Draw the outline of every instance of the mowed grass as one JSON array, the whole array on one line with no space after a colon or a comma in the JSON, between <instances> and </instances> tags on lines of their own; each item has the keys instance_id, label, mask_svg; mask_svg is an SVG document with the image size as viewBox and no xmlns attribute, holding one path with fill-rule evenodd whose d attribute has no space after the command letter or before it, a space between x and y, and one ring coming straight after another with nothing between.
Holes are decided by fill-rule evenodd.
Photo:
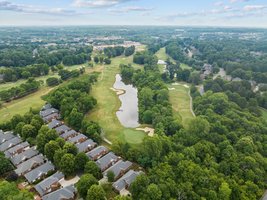
<instances>
[{"instance_id":1,"label":"mowed grass","mask_svg":"<svg viewBox=\"0 0 267 200\"><path fill-rule=\"evenodd\" d=\"M9 82L0 84L0 92L6 90L13 88L11 87L15 87L19 86L27 81L26 79L22 79L20 80L19 80L15 82ZM35 80L39 81L43 81L45 85L47 79L51 77L57 77L58 79L59 75L57 74L49 74L49 75L38 77L35 78Z\"/></svg>"},{"instance_id":2,"label":"mowed grass","mask_svg":"<svg viewBox=\"0 0 267 200\"><path fill-rule=\"evenodd\" d=\"M119 57L112 59L111 65L104 66L102 73L99 77L98 82L93 86L91 95L96 98L98 103L96 108L86 116L88 120L92 120L98 122L103 129L106 138L112 142L119 141L123 142L127 142L131 144L140 144L145 136L145 133L141 131L137 131L134 129L126 128L121 125L116 115L116 112L119 108L121 103L116 93L111 90L115 81L115 75L120 72L119 65L122 64L127 64L132 63L132 56L130 57ZM98 65L94 67L98 68L102 66ZM137 65L133 65L134 67L139 68Z\"/></svg>"},{"instance_id":3,"label":"mowed grass","mask_svg":"<svg viewBox=\"0 0 267 200\"><path fill-rule=\"evenodd\" d=\"M168 88L172 88L169 92L170 98L170 102L171 102L174 113L174 116L182 120L183 125L186 126L187 126L190 120L194 118L193 114L191 112L190 107L190 103L189 88L184 87L183 84L178 84L180 85L168 85Z\"/></svg>"},{"instance_id":4,"label":"mowed grass","mask_svg":"<svg viewBox=\"0 0 267 200\"><path fill-rule=\"evenodd\" d=\"M263 108L261 108L262 113L262 117L267 121L267 110Z\"/></svg>"},{"instance_id":5,"label":"mowed grass","mask_svg":"<svg viewBox=\"0 0 267 200\"><path fill-rule=\"evenodd\" d=\"M44 104L45 102L41 97L46 94L54 88L43 87L38 91L34 93L19 99L6 103L3 104L0 110L0 123L5 122L11 119L14 115L19 114L23 115L24 114L29 111L30 108L36 109L40 109Z\"/></svg>"}]
</instances>

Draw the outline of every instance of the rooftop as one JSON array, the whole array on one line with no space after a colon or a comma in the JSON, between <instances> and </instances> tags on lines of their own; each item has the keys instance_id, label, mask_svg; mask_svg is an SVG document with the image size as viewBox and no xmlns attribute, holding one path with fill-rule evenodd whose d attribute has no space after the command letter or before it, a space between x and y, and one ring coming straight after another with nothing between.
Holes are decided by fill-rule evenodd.
<instances>
[{"instance_id":1,"label":"rooftop","mask_svg":"<svg viewBox=\"0 0 267 200\"><path fill-rule=\"evenodd\" d=\"M69 138L69 137L73 137L79 133L74 130L69 130L71 131L68 131L60 135L60 137L64 138L65 140Z\"/></svg>"},{"instance_id":2,"label":"rooftop","mask_svg":"<svg viewBox=\"0 0 267 200\"><path fill-rule=\"evenodd\" d=\"M53 108L49 108L49 109L41 111L40 112L40 116L43 118L54 113L59 113L59 111L57 109Z\"/></svg>"},{"instance_id":3,"label":"rooftop","mask_svg":"<svg viewBox=\"0 0 267 200\"><path fill-rule=\"evenodd\" d=\"M14 154L18 153L18 151L23 149L29 146L29 144L26 140L26 142L21 143L11 148L4 152L6 157L10 158L10 157L14 156Z\"/></svg>"},{"instance_id":4,"label":"rooftop","mask_svg":"<svg viewBox=\"0 0 267 200\"><path fill-rule=\"evenodd\" d=\"M72 138L69 138L68 141L74 143L79 143L80 140L86 140L87 138L88 137L82 134L78 134L78 135Z\"/></svg>"},{"instance_id":5,"label":"rooftop","mask_svg":"<svg viewBox=\"0 0 267 200\"><path fill-rule=\"evenodd\" d=\"M1 129L0 136L0 144L1 144L15 137L12 133L3 133Z\"/></svg>"},{"instance_id":6,"label":"rooftop","mask_svg":"<svg viewBox=\"0 0 267 200\"><path fill-rule=\"evenodd\" d=\"M14 157L11 158L11 162L15 165L17 165L26 160L32 158L32 157L38 155L36 154L40 153L32 148L30 148L19 154L14 156Z\"/></svg>"},{"instance_id":7,"label":"rooftop","mask_svg":"<svg viewBox=\"0 0 267 200\"><path fill-rule=\"evenodd\" d=\"M59 133L63 133L72 129L70 128L69 127L65 125L62 125L54 129Z\"/></svg>"},{"instance_id":8,"label":"rooftop","mask_svg":"<svg viewBox=\"0 0 267 200\"><path fill-rule=\"evenodd\" d=\"M94 149L87 153L87 156L91 159L92 159L100 154L102 154L104 152L108 152L108 149L106 147L102 146L98 146L98 147Z\"/></svg>"},{"instance_id":9,"label":"rooftop","mask_svg":"<svg viewBox=\"0 0 267 200\"><path fill-rule=\"evenodd\" d=\"M111 167L106 170L103 174L105 175L103 176L106 176L108 171L112 171L113 172L115 176L114 178L117 179L122 173L126 173L127 170L132 166L132 162L128 161L124 161L120 160L118 162Z\"/></svg>"},{"instance_id":10,"label":"rooftop","mask_svg":"<svg viewBox=\"0 0 267 200\"><path fill-rule=\"evenodd\" d=\"M64 200L73 199L75 196L76 190L74 186L75 185L72 185L65 187L51 193L42 197L43 200Z\"/></svg>"},{"instance_id":11,"label":"rooftop","mask_svg":"<svg viewBox=\"0 0 267 200\"><path fill-rule=\"evenodd\" d=\"M58 120L55 119L53 120L49 123L48 122L48 126L51 130L52 129L62 124L62 122Z\"/></svg>"},{"instance_id":12,"label":"rooftop","mask_svg":"<svg viewBox=\"0 0 267 200\"><path fill-rule=\"evenodd\" d=\"M29 172L26 175L25 173L25 178L27 179L29 183L31 183L35 181L44 175L45 175L49 172L54 170L55 168L55 167L52 163L48 162L47 162L42 165Z\"/></svg>"},{"instance_id":13,"label":"rooftop","mask_svg":"<svg viewBox=\"0 0 267 200\"><path fill-rule=\"evenodd\" d=\"M35 165L39 165L43 163L44 163L45 159L43 155L39 154L40 155L35 156L24 162L18 165L16 170L14 171L19 175L20 175L24 173L30 169L32 169Z\"/></svg>"},{"instance_id":14,"label":"rooftop","mask_svg":"<svg viewBox=\"0 0 267 200\"><path fill-rule=\"evenodd\" d=\"M85 152L88 150L86 149L91 149L93 148L97 145L93 140L89 139L84 142L77 144L76 143L76 147L77 147L79 152Z\"/></svg>"},{"instance_id":15,"label":"rooftop","mask_svg":"<svg viewBox=\"0 0 267 200\"><path fill-rule=\"evenodd\" d=\"M0 145L0 151L5 151L10 148L22 142L22 140L20 138L16 137L13 138L5 142Z\"/></svg>"},{"instance_id":16,"label":"rooftop","mask_svg":"<svg viewBox=\"0 0 267 200\"><path fill-rule=\"evenodd\" d=\"M109 153L103 157L96 161L96 163L101 170L102 171L103 171L108 167L111 165L112 165L118 161L119 160L118 156L117 156L112 152Z\"/></svg>"}]
</instances>

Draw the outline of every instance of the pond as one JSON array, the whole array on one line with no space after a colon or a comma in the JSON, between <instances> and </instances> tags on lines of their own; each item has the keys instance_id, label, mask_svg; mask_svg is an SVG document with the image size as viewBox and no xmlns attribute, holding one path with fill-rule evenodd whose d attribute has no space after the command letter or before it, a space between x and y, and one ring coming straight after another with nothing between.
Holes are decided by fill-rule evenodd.
<instances>
[{"instance_id":1,"label":"pond","mask_svg":"<svg viewBox=\"0 0 267 200\"><path fill-rule=\"evenodd\" d=\"M122 80L121 76L118 73L116 76L116 80L113 86L114 89L119 90L123 90L124 92L123 94L119 95L119 98L121 102L121 106L117 112L116 113L117 116L120 122L124 127L129 128L135 128L139 126L138 119L138 98L137 94L138 94L137 88L133 87L133 85L126 85Z\"/></svg>"}]
</instances>

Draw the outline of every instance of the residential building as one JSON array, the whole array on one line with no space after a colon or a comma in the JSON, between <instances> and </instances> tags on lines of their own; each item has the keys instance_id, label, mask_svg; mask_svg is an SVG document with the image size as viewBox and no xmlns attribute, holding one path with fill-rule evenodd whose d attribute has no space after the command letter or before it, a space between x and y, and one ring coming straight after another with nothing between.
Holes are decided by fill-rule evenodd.
<instances>
[{"instance_id":1,"label":"residential building","mask_svg":"<svg viewBox=\"0 0 267 200\"><path fill-rule=\"evenodd\" d=\"M117 156L112 152L109 153L98 160L97 159L96 163L103 173L103 171L104 171L116 163L120 158Z\"/></svg>"},{"instance_id":2,"label":"residential building","mask_svg":"<svg viewBox=\"0 0 267 200\"><path fill-rule=\"evenodd\" d=\"M99 159L100 158L104 155L108 153L108 149L106 147L102 146L99 146L89 152L85 154L90 158L88 159L94 160L94 161Z\"/></svg>"},{"instance_id":3,"label":"residential building","mask_svg":"<svg viewBox=\"0 0 267 200\"><path fill-rule=\"evenodd\" d=\"M68 140L70 138L77 136L79 133L74 130L70 130L60 135L60 137L61 137L66 140Z\"/></svg>"},{"instance_id":4,"label":"residential building","mask_svg":"<svg viewBox=\"0 0 267 200\"><path fill-rule=\"evenodd\" d=\"M49 123L48 124L47 126L51 129L57 128L58 127L62 125L63 123L60 121L55 119L53 120Z\"/></svg>"},{"instance_id":5,"label":"residential building","mask_svg":"<svg viewBox=\"0 0 267 200\"><path fill-rule=\"evenodd\" d=\"M87 140L88 139L87 136L86 136L82 134L78 134L78 135L72 138L69 138L68 141L75 144L77 143L81 143Z\"/></svg>"},{"instance_id":6,"label":"residential building","mask_svg":"<svg viewBox=\"0 0 267 200\"><path fill-rule=\"evenodd\" d=\"M92 150L93 149L98 145L93 141L94 140L88 139L87 140L81 143L75 144L78 149L79 152L85 152L85 153Z\"/></svg>"},{"instance_id":7,"label":"residential building","mask_svg":"<svg viewBox=\"0 0 267 200\"><path fill-rule=\"evenodd\" d=\"M25 148L29 147L29 143L26 141L27 142L23 142L15 146L14 146L11 148L5 151L4 153L7 158L10 158L14 156L23 152L24 150L25 152Z\"/></svg>"},{"instance_id":8,"label":"residential building","mask_svg":"<svg viewBox=\"0 0 267 200\"><path fill-rule=\"evenodd\" d=\"M110 171L114 173L114 180L116 180L123 175L131 168L132 164L132 162L128 161L119 160L118 162L111 167L104 171L103 174L105 176L107 176L107 173Z\"/></svg>"},{"instance_id":9,"label":"residential building","mask_svg":"<svg viewBox=\"0 0 267 200\"><path fill-rule=\"evenodd\" d=\"M15 137L16 136L12 134L14 133L4 133L1 129L0 136L0 144L1 144Z\"/></svg>"},{"instance_id":10,"label":"residential building","mask_svg":"<svg viewBox=\"0 0 267 200\"><path fill-rule=\"evenodd\" d=\"M41 117L42 118L43 118L54 113L58 113L60 112L56 109L54 108L50 108L45 110L40 111L40 113L39 113Z\"/></svg>"},{"instance_id":11,"label":"residential building","mask_svg":"<svg viewBox=\"0 0 267 200\"><path fill-rule=\"evenodd\" d=\"M0 145L0 151L4 152L5 151L14 146L22 142L22 141L19 137L15 137L5 142Z\"/></svg>"},{"instance_id":12,"label":"residential building","mask_svg":"<svg viewBox=\"0 0 267 200\"><path fill-rule=\"evenodd\" d=\"M21 153L16 155L15 156L11 158L11 162L16 166L25 161L37 155L38 153L39 155L39 152L33 148L30 148Z\"/></svg>"},{"instance_id":13,"label":"residential building","mask_svg":"<svg viewBox=\"0 0 267 200\"><path fill-rule=\"evenodd\" d=\"M63 125L60 126L56 128L55 129L57 133L62 134L70 130L71 130L71 128L63 124Z\"/></svg>"},{"instance_id":14,"label":"residential building","mask_svg":"<svg viewBox=\"0 0 267 200\"><path fill-rule=\"evenodd\" d=\"M42 197L42 200L74 200L75 198L76 190L74 186L75 185L72 185L65 187L53 192Z\"/></svg>"},{"instance_id":15,"label":"residential building","mask_svg":"<svg viewBox=\"0 0 267 200\"><path fill-rule=\"evenodd\" d=\"M29 172L25 174L25 177L29 183L32 183L40 179L44 176L48 174L50 172L54 170L55 170L55 166L50 162L47 162L43 164Z\"/></svg>"}]
</instances>

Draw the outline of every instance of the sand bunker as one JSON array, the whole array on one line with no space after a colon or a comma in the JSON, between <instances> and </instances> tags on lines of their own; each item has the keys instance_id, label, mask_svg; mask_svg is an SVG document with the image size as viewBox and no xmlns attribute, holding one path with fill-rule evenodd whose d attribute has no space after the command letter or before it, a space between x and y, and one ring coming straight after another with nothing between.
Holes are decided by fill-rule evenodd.
<instances>
[{"instance_id":1,"label":"sand bunker","mask_svg":"<svg viewBox=\"0 0 267 200\"><path fill-rule=\"evenodd\" d=\"M136 128L136 130L143 131L146 133L148 133L148 136L153 137L154 135L154 129L152 128L146 127L144 128Z\"/></svg>"},{"instance_id":2,"label":"sand bunker","mask_svg":"<svg viewBox=\"0 0 267 200\"><path fill-rule=\"evenodd\" d=\"M112 91L117 92L115 93L119 96L125 93L125 90L121 89L110 88Z\"/></svg>"}]
</instances>

